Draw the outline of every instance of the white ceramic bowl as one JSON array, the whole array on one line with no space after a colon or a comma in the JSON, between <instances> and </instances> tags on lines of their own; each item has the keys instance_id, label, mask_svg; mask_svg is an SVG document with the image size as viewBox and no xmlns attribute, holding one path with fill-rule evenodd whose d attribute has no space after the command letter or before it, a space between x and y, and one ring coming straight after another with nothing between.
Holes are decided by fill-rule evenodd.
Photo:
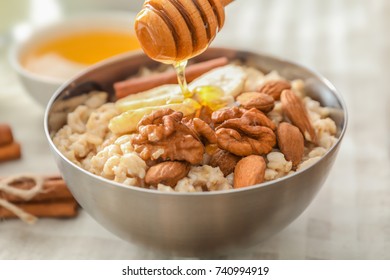
<instances>
[{"instance_id":1,"label":"white ceramic bowl","mask_svg":"<svg viewBox=\"0 0 390 280\"><path fill-rule=\"evenodd\" d=\"M28 71L22 63L22 59L31 51L38 46L54 39L80 32L92 30L99 30L125 32L133 35L133 25L136 13L108 12L101 13L85 14L63 19L32 31L30 35L22 41L14 42L10 50L10 61L13 68L14 68L26 90L31 96L35 100L44 107L45 107L56 90L71 77L60 79ZM52 65L53 69L57 65Z\"/></svg>"}]
</instances>

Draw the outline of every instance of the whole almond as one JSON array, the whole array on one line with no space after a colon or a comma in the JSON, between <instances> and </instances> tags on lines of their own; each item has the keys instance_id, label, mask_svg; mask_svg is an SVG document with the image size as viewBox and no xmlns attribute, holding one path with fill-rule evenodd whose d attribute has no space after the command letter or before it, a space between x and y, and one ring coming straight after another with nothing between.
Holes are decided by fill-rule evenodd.
<instances>
[{"instance_id":1,"label":"whole almond","mask_svg":"<svg viewBox=\"0 0 390 280\"><path fill-rule=\"evenodd\" d=\"M264 93L268 95L272 96L275 101L280 99L281 94L283 90L290 89L291 89L291 85L289 81L281 80L271 80L267 82L266 82L261 86L259 87L258 92Z\"/></svg>"},{"instance_id":2,"label":"whole almond","mask_svg":"<svg viewBox=\"0 0 390 280\"><path fill-rule=\"evenodd\" d=\"M277 134L277 140L279 148L284 155L287 161L291 161L294 169L296 168L301 161L304 154L304 139L302 134L299 129L295 126L288 123L284 122L279 124L276 132Z\"/></svg>"},{"instance_id":3,"label":"whole almond","mask_svg":"<svg viewBox=\"0 0 390 280\"><path fill-rule=\"evenodd\" d=\"M190 165L188 163L176 161L166 161L153 166L149 168L145 176L145 180L146 184L156 186L161 183L162 184L174 187L180 179L184 178L188 173L190 169Z\"/></svg>"},{"instance_id":4,"label":"whole almond","mask_svg":"<svg viewBox=\"0 0 390 280\"><path fill-rule=\"evenodd\" d=\"M317 143L317 139L315 131L310 121L306 108L301 100L293 91L289 90L284 90L281 95L282 108L285 114L292 123L299 128L306 140L316 144Z\"/></svg>"},{"instance_id":5,"label":"whole almond","mask_svg":"<svg viewBox=\"0 0 390 280\"><path fill-rule=\"evenodd\" d=\"M218 149L211 157L209 164L213 167L217 167L218 166L224 175L225 176L231 174L234 170L237 163L240 159L241 158L229 152L224 150Z\"/></svg>"},{"instance_id":6,"label":"whole almond","mask_svg":"<svg viewBox=\"0 0 390 280\"><path fill-rule=\"evenodd\" d=\"M256 92L245 92L238 96L236 100L246 109L256 108L257 109L265 113L269 112L273 109L275 104L274 100L271 96L264 93Z\"/></svg>"},{"instance_id":7,"label":"whole almond","mask_svg":"<svg viewBox=\"0 0 390 280\"><path fill-rule=\"evenodd\" d=\"M233 188L240 188L250 186L261 183L264 181L266 165L264 158L260 156L254 155L250 155L240 160L237 164L234 171L234 179Z\"/></svg>"}]
</instances>

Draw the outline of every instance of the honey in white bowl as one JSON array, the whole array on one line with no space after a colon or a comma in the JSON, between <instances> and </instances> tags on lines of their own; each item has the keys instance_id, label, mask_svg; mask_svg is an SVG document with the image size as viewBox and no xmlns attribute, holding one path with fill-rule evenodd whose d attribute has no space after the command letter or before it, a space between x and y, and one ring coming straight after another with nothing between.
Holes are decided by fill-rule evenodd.
<instances>
[{"instance_id":1,"label":"honey in white bowl","mask_svg":"<svg viewBox=\"0 0 390 280\"><path fill-rule=\"evenodd\" d=\"M69 78L76 74L80 71L93 64L116 55L133 50L139 49L140 47L136 36L125 32L105 30L91 30L87 31L77 32L58 37L38 44L33 48L23 57L22 62L25 69L33 73L53 78L59 80L64 80Z\"/></svg>"}]
</instances>

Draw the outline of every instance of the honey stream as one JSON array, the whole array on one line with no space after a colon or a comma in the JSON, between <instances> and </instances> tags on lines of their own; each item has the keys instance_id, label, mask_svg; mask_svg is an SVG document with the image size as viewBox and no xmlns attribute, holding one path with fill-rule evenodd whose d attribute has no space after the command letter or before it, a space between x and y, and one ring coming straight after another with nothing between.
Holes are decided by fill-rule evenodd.
<instances>
[{"instance_id":1,"label":"honey stream","mask_svg":"<svg viewBox=\"0 0 390 280\"><path fill-rule=\"evenodd\" d=\"M196 87L191 91L188 86L186 79L185 73L185 69L187 65L187 60L177 62L173 63L177 75L178 83L185 98L192 98L201 109L202 105L207 107L213 111L219 110L227 105L226 100L224 100L224 92L220 87L211 85L204 85Z\"/></svg>"},{"instance_id":2,"label":"honey stream","mask_svg":"<svg viewBox=\"0 0 390 280\"><path fill-rule=\"evenodd\" d=\"M185 75L185 69L188 62L188 60L182 60L184 61L179 61L174 63L173 65L176 71L178 82L182 92L185 98L191 98L193 94L191 92L188 87Z\"/></svg>"}]
</instances>

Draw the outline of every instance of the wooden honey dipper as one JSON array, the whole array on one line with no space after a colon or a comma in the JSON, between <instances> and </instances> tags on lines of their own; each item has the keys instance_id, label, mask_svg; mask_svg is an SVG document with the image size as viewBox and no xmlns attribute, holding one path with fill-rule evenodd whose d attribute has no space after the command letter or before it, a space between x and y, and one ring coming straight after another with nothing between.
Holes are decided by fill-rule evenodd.
<instances>
[{"instance_id":1,"label":"wooden honey dipper","mask_svg":"<svg viewBox=\"0 0 390 280\"><path fill-rule=\"evenodd\" d=\"M135 23L135 30L139 41L145 53L150 57L155 60L166 63L172 63L186 60L195 56L204 51L215 37L217 32L223 27L225 18L224 7L234 0L146 0L141 11L137 16Z\"/></svg>"}]
</instances>

